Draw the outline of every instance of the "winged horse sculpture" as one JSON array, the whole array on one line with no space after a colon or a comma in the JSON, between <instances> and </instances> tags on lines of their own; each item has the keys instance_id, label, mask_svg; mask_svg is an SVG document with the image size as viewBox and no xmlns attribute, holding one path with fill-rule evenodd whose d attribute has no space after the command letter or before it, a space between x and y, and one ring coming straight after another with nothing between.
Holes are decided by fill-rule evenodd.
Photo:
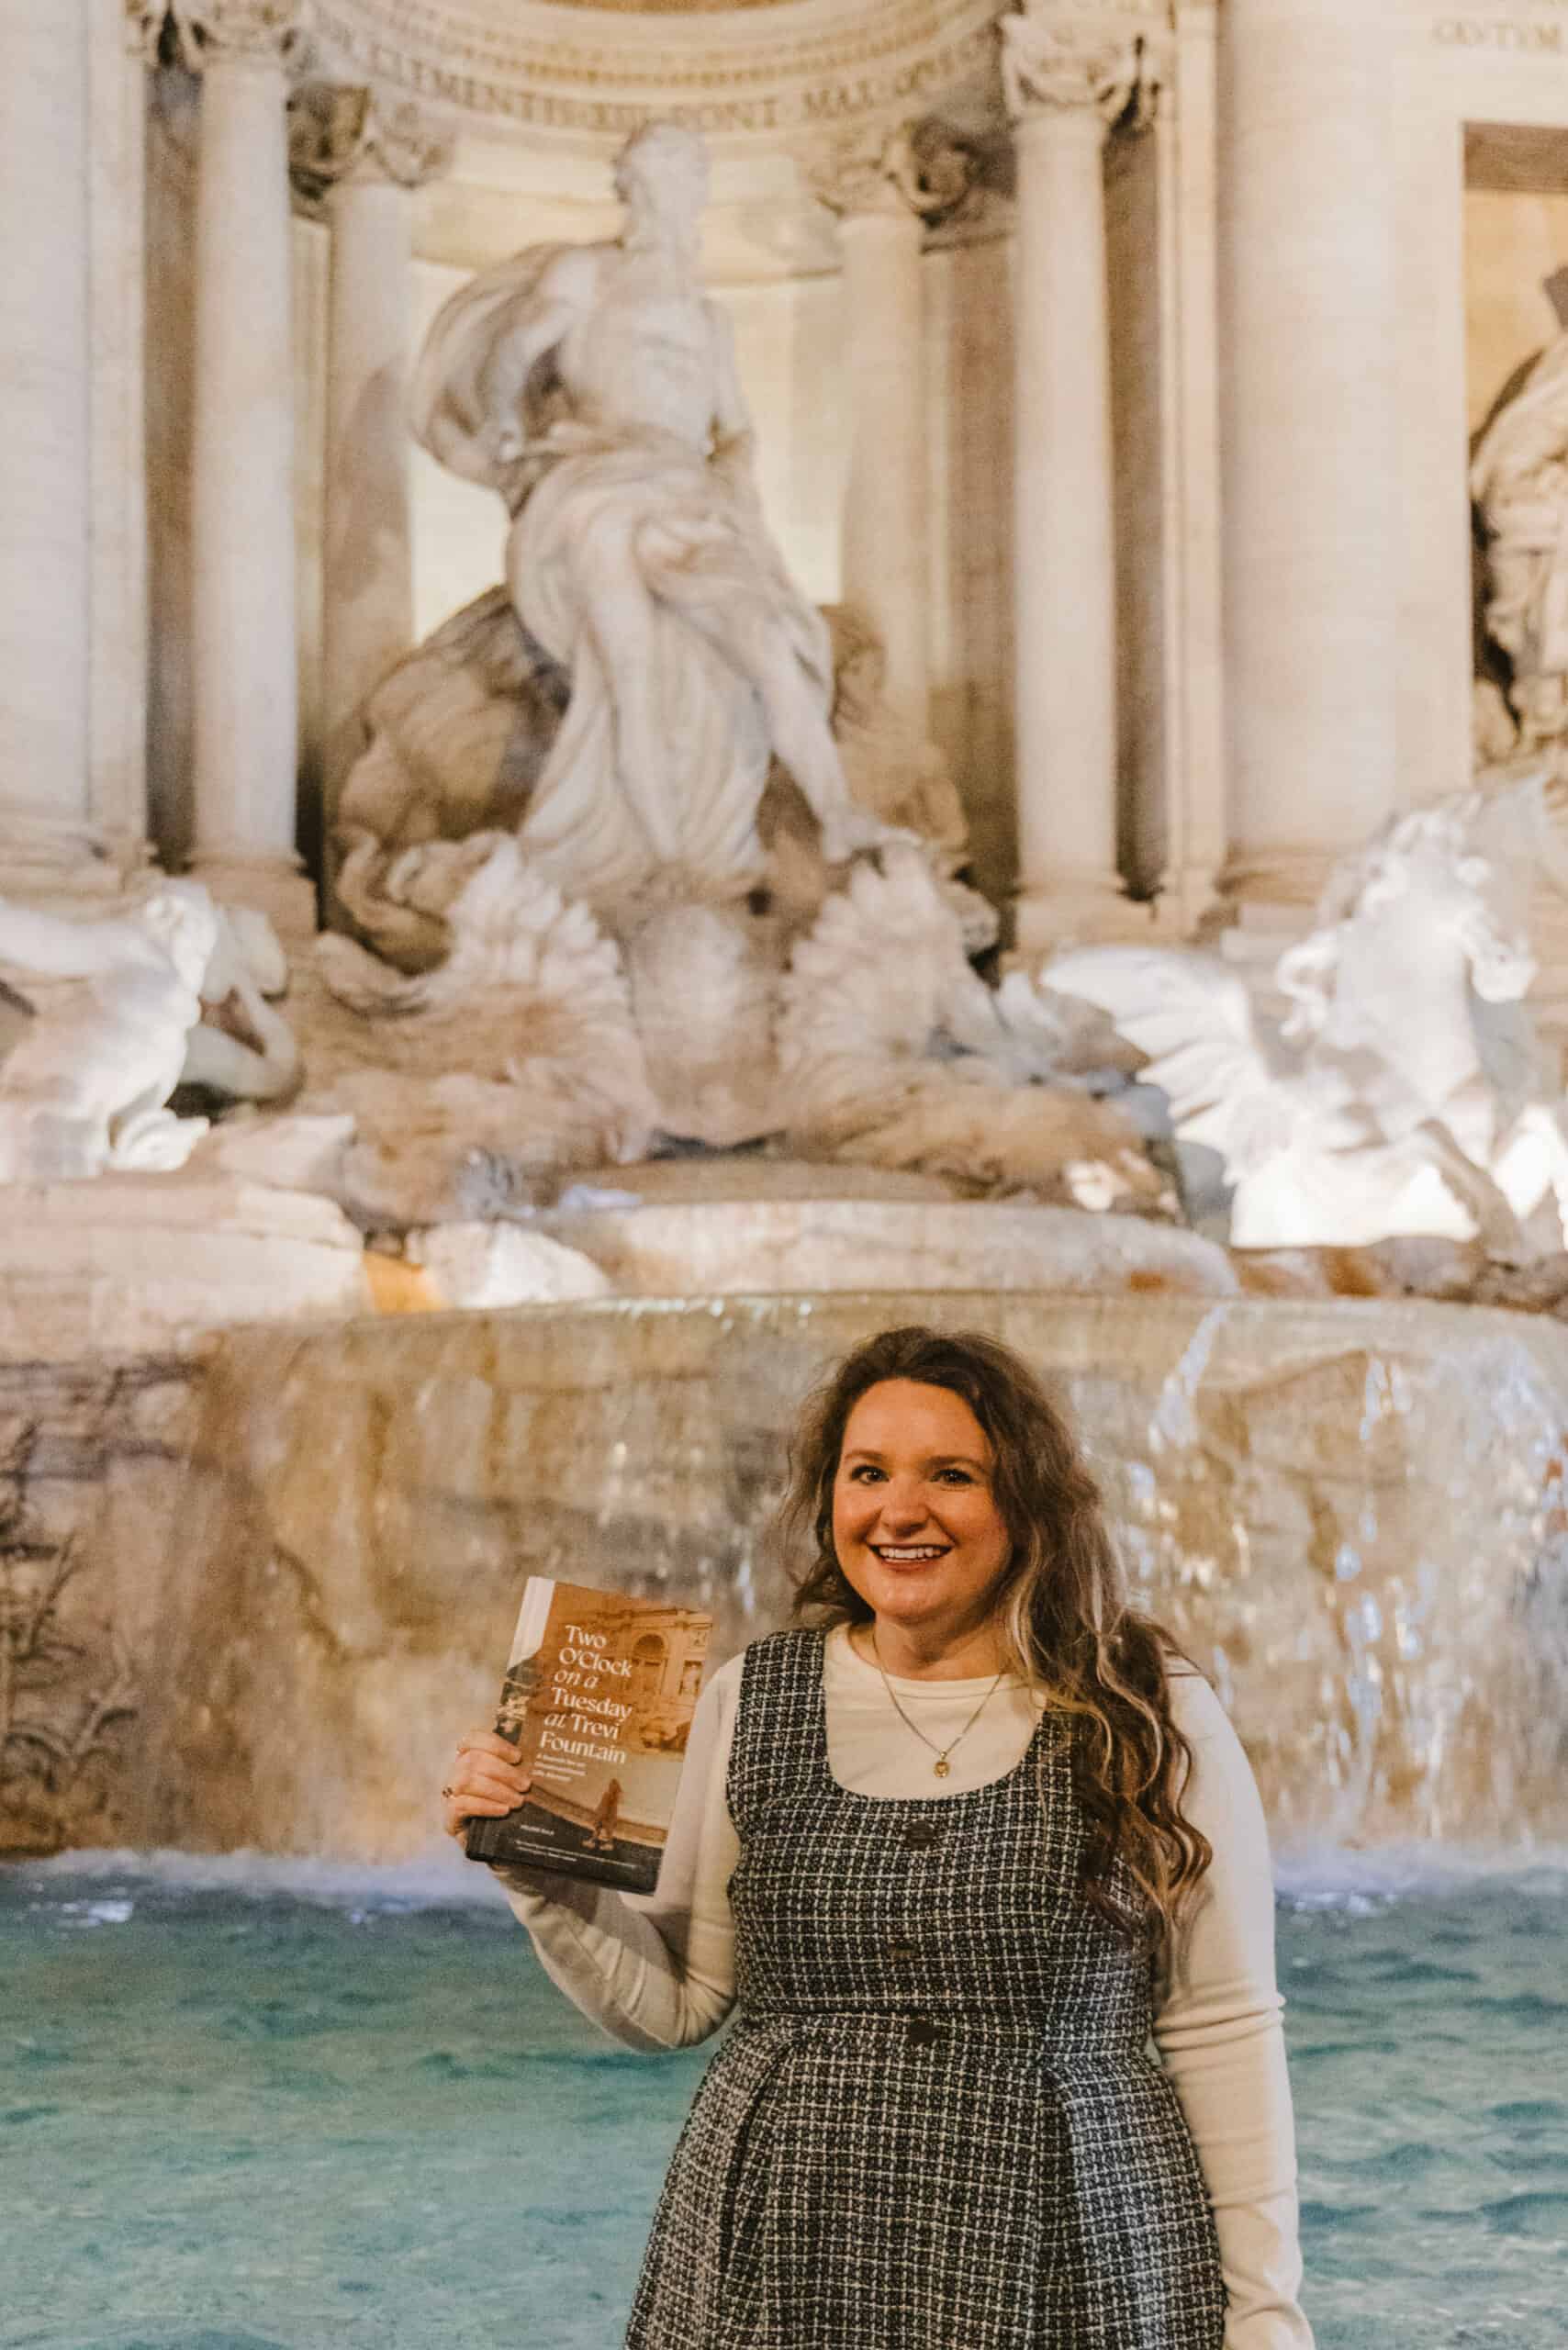
<instances>
[{"instance_id":1,"label":"winged horse sculpture","mask_svg":"<svg viewBox=\"0 0 1568 2350\"><path fill-rule=\"evenodd\" d=\"M1528 1225L1560 1248L1568 1231L1568 1145L1560 1118L1561 1089L1548 1078L1524 1001L1536 969L1525 928L1508 912L1509 879L1491 804L1474 793L1397 817L1334 871L1310 935L1281 956L1266 990L1213 954L1122 947L1076 949L1053 959L1039 984L1100 1006L1149 1061L1142 1078L1167 1092L1178 1139L1215 1148L1234 1190L1230 1241L1239 1248L1359 1245L1402 1234L1471 1238ZM1539 801L1539 778L1518 788L1526 814Z\"/></svg>"}]
</instances>

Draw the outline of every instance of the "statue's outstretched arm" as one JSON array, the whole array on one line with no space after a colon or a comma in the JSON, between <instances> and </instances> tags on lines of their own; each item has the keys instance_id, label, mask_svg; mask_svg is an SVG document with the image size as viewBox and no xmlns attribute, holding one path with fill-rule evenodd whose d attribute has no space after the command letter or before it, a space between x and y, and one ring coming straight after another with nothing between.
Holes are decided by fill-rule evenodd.
<instances>
[{"instance_id":1,"label":"statue's outstretched arm","mask_svg":"<svg viewBox=\"0 0 1568 2350\"><path fill-rule=\"evenodd\" d=\"M485 419L486 438L498 463L510 464L523 454L529 435L523 396L535 365L555 348L582 316L582 305L566 290L541 289L541 297L523 306L510 329L492 344L479 374L478 388Z\"/></svg>"},{"instance_id":2,"label":"statue's outstretched arm","mask_svg":"<svg viewBox=\"0 0 1568 2350\"><path fill-rule=\"evenodd\" d=\"M548 245L532 248L479 274L447 299L431 325L414 371L409 395L409 419L415 438L448 469L500 492L513 505L515 456L497 461L496 445L520 446L527 431L521 412L530 372L584 311L597 282L597 249Z\"/></svg>"}]
</instances>

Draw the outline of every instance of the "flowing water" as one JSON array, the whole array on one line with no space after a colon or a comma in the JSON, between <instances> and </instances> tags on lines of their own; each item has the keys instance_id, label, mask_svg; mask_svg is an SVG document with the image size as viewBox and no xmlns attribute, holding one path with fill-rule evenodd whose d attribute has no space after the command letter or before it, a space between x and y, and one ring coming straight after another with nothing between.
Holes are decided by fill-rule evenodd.
<instances>
[{"instance_id":1,"label":"flowing water","mask_svg":"<svg viewBox=\"0 0 1568 2350\"><path fill-rule=\"evenodd\" d=\"M147 1650L145 1808L112 1841L398 1862L419 1851L454 1730L489 1713L523 1574L534 1571L713 1608L715 1663L785 1619L790 1593L761 1537L784 1474L784 1434L806 1389L848 1345L900 1320L979 1324L1025 1353L1070 1404L1103 1479L1138 1595L1209 1672L1249 1751L1281 1839L1343 1845L1568 1840L1568 1329L1549 1319L1420 1304L886 1293L664 1302L619 1300L230 1337L208 1373L194 1467L141 1577L162 1629Z\"/></svg>"},{"instance_id":2,"label":"flowing water","mask_svg":"<svg viewBox=\"0 0 1568 2350\"><path fill-rule=\"evenodd\" d=\"M620 2049L581 2019L546 1981L499 1898L460 1862L357 1874L246 1861L150 1863L110 1857L14 1868L0 1875L0 2343L7 2350L617 2350L664 2165L711 2047L653 2058ZM1279 1947L1299 2125L1308 2306L1322 2350L1562 2350L1568 2324L1568 1858L1443 1869L1428 1855L1415 1864L1327 1863L1283 1871Z\"/></svg>"}]
</instances>

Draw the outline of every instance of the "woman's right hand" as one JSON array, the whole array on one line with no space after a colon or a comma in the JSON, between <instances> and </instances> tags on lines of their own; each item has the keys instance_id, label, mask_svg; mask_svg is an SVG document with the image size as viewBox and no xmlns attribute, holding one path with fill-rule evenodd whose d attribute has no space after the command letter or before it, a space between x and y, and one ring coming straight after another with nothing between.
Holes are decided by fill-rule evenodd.
<instances>
[{"instance_id":1,"label":"woman's right hand","mask_svg":"<svg viewBox=\"0 0 1568 2350\"><path fill-rule=\"evenodd\" d=\"M456 1757L442 1792L443 1803L443 1827L448 1834L462 1841L470 1818L502 1818L518 1807L532 1783L532 1774L520 1763L519 1750L492 1730L477 1729L465 1732L457 1741Z\"/></svg>"}]
</instances>

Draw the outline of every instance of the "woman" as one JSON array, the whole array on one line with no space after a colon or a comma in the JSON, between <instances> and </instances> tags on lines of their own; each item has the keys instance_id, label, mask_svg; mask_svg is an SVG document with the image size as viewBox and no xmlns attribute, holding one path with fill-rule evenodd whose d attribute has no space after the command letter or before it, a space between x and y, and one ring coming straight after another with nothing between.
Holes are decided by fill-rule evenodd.
<instances>
[{"instance_id":1,"label":"woman","mask_svg":"<svg viewBox=\"0 0 1568 2350\"><path fill-rule=\"evenodd\" d=\"M740 2010L696 2096L666 2176L633 2307L626 2350L1311 2350L1298 2290L1293 2131L1272 1963L1272 1900L1266 1836L1251 1774L1215 1695L1159 1628L1127 1609L1094 1482L1028 1367L990 1338L908 1327L859 1346L811 1402L797 1430L778 1532L797 1583L794 1628L753 1642L716 1673L700 1698L657 1895L642 1903L561 1876L511 1874L508 1894L554 1981L627 2045L665 2049L702 2039ZM528 1784L511 1748L480 1731L461 1742L445 1825L511 1809Z\"/></svg>"}]
</instances>

